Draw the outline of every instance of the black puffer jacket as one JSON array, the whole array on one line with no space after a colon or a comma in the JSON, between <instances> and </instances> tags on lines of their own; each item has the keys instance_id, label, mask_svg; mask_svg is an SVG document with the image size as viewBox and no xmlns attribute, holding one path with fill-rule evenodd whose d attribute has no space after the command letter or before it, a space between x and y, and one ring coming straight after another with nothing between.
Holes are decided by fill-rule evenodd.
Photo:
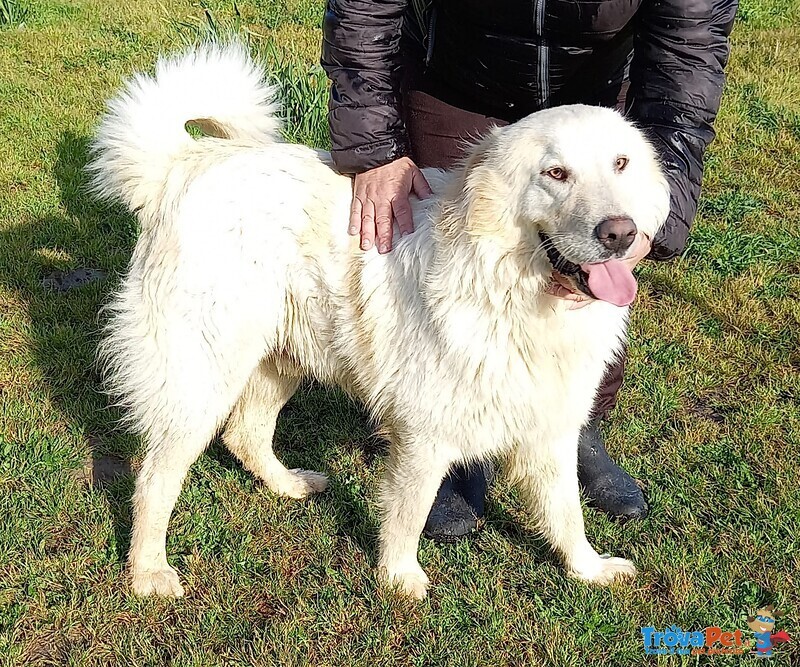
<instances>
[{"instance_id":1,"label":"black puffer jacket","mask_svg":"<svg viewBox=\"0 0 800 667\"><path fill-rule=\"evenodd\" d=\"M448 103L511 122L541 108L576 102L613 105L624 78L629 78L628 116L649 131L663 159L672 190L671 214L654 244L651 258L668 259L682 252L698 205L704 150L714 136L712 124L718 111L737 0L434 0L432 19L422 31L411 0L329 0L325 17L322 63L333 83L329 114L334 162L343 173L358 173L410 153L402 117L401 95L408 71L426 63L419 86Z\"/></svg>"}]
</instances>

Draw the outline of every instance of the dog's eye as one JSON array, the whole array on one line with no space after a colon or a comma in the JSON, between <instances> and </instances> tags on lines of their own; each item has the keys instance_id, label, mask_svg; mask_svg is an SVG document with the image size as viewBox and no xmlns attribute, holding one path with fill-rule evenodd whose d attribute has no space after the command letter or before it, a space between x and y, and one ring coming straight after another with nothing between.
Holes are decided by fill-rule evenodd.
<instances>
[{"instance_id":1,"label":"dog's eye","mask_svg":"<svg viewBox=\"0 0 800 667\"><path fill-rule=\"evenodd\" d=\"M616 171L621 172L628 166L629 160L626 156L620 156L616 158L615 165Z\"/></svg>"},{"instance_id":2,"label":"dog's eye","mask_svg":"<svg viewBox=\"0 0 800 667\"><path fill-rule=\"evenodd\" d=\"M545 172L548 176L558 181L564 181L567 179L568 175L567 171L563 168L559 167L555 167L550 169Z\"/></svg>"}]
</instances>

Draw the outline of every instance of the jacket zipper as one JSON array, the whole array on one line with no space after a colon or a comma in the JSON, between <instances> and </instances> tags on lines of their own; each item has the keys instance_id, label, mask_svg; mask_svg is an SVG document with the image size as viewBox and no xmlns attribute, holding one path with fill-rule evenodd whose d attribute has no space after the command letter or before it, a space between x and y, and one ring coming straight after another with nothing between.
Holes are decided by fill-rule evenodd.
<instances>
[{"instance_id":1,"label":"jacket zipper","mask_svg":"<svg viewBox=\"0 0 800 667\"><path fill-rule=\"evenodd\" d=\"M434 6L431 10L427 28L427 44L425 61L425 65L428 66L432 58L435 38L435 30L437 14L436 8Z\"/></svg>"},{"instance_id":2,"label":"jacket zipper","mask_svg":"<svg viewBox=\"0 0 800 667\"><path fill-rule=\"evenodd\" d=\"M549 100L549 60L550 56L549 49L544 40L543 34L544 30L545 10L546 0L535 0L534 10L535 14L535 28L539 42L538 47L538 100L540 108L545 108Z\"/></svg>"}]
</instances>

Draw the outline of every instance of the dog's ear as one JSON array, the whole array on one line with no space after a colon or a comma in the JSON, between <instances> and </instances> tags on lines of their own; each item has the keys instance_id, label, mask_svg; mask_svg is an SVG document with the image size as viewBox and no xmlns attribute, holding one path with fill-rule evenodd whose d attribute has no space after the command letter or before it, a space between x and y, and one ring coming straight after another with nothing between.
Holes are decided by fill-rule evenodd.
<instances>
[{"instance_id":1,"label":"dog's ear","mask_svg":"<svg viewBox=\"0 0 800 667\"><path fill-rule=\"evenodd\" d=\"M490 151L496 145L498 133L495 128L490 128L487 134L475 140L472 144L465 152L465 156L460 166L464 177L465 178L476 169L485 163Z\"/></svg>"},{"instance_id":2,"label":"dog's ear","mask_svg":"<svg viewBox=\"0 0 800 667\"><path fill-rule=\"evenodd\" d=\"M455 233L465 231L474 236L498 236L506 225L508 197L504 195L506 188L500 175L493 166L496 162L493 156L501 132L500 128L492 128L489 132L469 149L460 167L456 169L457 176L455 180L456 190L448 208L446 233Z\"/></svg>"}]
</instances>

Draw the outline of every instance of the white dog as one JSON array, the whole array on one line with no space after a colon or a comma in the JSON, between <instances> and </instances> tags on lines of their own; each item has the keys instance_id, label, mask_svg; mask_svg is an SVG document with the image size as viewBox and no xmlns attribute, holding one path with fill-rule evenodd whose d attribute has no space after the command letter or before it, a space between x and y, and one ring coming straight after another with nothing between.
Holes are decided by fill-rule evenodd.
<instances>
[{"instance_id":1,"label":"white dog","mask_svg":"<svg viewBox=\"0 0 800 667\"><path fill-rule=\"evenodd\" d=\"M136 485L130 565L135 593L180 596L184 591L164 552L168 521L188 469L222 426L229 449L276 493L298 498L324 490L327 480L321 473L284 468L271 449L277 415L305 376L340 386L367 405L391 444L382 496L379 568L382 579L415 597L424 597L429 581L417 560L418 539L441 481L453 463L502 455L526 499L539 528L574 577L602 584L636 571L629 560L600 556L585 537L576 470L577 442L605 368L622 344L636 280L622 262L638 230L652 237L668 215L668 189L651 145L614 110L574 105L543 111L491 133L472 149L463 167L452 172L426 171L435 196L413 204L416 233L395 240L391 254L363 253L346 231L353 183L332 168L328 153L279 142L272 88L241 46L206 46L158 63L155 76L137 75L111 103L98 131L91 168L97 193L123 202L138 215L141 230L128 273L112 303L109 332L101 350L111 385L148 448ZM555 265L598 300L577 311L545 291ZM185 130L189 120L212 136L194 138Z\"/></svg>"}]
</instances>

